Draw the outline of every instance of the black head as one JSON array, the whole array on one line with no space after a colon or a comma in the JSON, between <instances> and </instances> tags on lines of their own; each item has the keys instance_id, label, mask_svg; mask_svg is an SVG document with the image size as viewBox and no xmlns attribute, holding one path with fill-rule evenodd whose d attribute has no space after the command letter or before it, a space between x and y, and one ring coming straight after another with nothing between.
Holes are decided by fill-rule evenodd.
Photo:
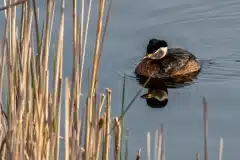
<instances>
[{"instance_id":1,"label":"black head","mask_svg":"<svg viewBox=\"0 0 240 160\"><path fill-rule=\"evenodd\" d=\"M159 48L164 47L168 47L168 45L166 41L165 40L151 39L148 44L147 47L147 53L145 54L151 54L159 49Z\"/></svg>"}]
</instances>

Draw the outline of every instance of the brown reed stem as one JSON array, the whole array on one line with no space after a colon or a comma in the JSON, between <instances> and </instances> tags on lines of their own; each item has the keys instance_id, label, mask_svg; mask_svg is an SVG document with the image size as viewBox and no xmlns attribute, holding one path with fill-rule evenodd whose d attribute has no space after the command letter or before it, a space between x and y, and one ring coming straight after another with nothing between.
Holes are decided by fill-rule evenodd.
<instances>
[{"instance_id":1,"label":"brown reed stem","mask_svg":"<svg viewBox=\"0 0 240 160\"><path fill-rule=\"evenodd\" d=\"M88 108L88 112L89 120L88 118L89 123L93 123L93 116L92 118L93 110L93 96L96 91L96 87L97 75L99 65L98 62L100 52L99 48L100 48L101 35L102 27L102 22L104 10L104 0L100 0L99 7L99 17L98 21L97 30L96 42L94 58L93 63L92 77L91 81L91 85L89 89L89 95ZM85 146L85 149L88 149L88 146ZM89 137L86 137L84 138L89 139ZM88 132L89 134L89 131Z\"/></svg>"},{"instance_id":2,"label":"brown reed stem","mask_svg":"<svg viewBox=\"0 0 240 160\"><path fill-rule=\"evenodd\" d=\"M219 160L222 160L223 146L223 138L221 136L220 140L219 149Z\"/></svg>"},{"instance_id":3,"label":"brown reed stem","mask_svg":"<svg viewBox=\"0 0 240 160\"><path fill-rule=\"evenodd\" d=\"M151 160L151 156L150 143L150 139L151 141L150 136L150 132L147 132L147 160Z\"/></svg>"},{"instance_id":4,"label":"brown reed stem","mask_svg":"<svg viewBox=\"0 0 240 160\"><path fill-rule=\"evenodd\" d=\"M103 128L104 130L106 124L105 122L106 116L105 112L104 114L99 120L98 125L98 129L96 141L97 141L96 150L96 158L97 160L99 159L100 147L102 139L103 135L102 137L103 133Z\"/></svg>"},{"instance_id":5,"label":"brown reed stem","mask_svg":"<svg viewBox=\"0 0 240 160\"><path fill-rule=\"evenodd\" d=\"M68 160L69 158L69 152L70 154L69 147L70 149L69 142L69 112L70 108L69 110L70 103L69 105L70 95L70 86L68 78L66 78L65 83L65 146L64 144L65 150L65 160Z\"/></svg>"},{"instance_id":6,"label":"brown reed stem","mask_svg":"<svg viewBox=\"0 0 240 160\"><path fill-rule=\"evenodd\" d=\"M111 102L111 93L112 93L111 89L107 88L106 91L107 99L106 114L106 126L104 141L104 145L103 160L108 160L109 158L109 148L110 144L109 139L109 135L108 135L110 131L110 123L111 119L110 118Z\"/></svg>"},{"instance_id":7,"label":"brown reed stem","mask_svg":"<svg viewBox=\"0 0 240 160\"><path fill-rule=\"evenodd\" d=\"M137 155L136 160L140 160L140 157L141 149L139 149Z\"/></svg>"},{"instance_id":8,"label":"brown reed stem","mask_svg":"<svg viewBox=\"0 0 240 160\"><path fill-rule=\"evenodd\" d=\"M203 97L204 113L204 160L208 160L208 107L207 102L205 97Z\"/></svg>"},{"instance_id":9,"label":"brown reed stem","mask_svg":"<svg viewBox=\"0 0 240 160\"><path fill-rule=\"evenodd\" d=\"M125 137L126 135L125 140L125 157L124 155L125 159L126 160L128 160L128 138L129 132L127 129L125 132Z\"/></svg>"},{"instance_id":10,"label":"brown reed stem","mask_svg":"<svg viewBox=\"0 0 240 160\"><path fill-rule=\"evenodd\" d=\"M114 149L115 153L114 151L114 160L119 160L120 156L120 144L121 128L120 123L118 119L118 118L117 116L114 120L115 124L115 139L114 143L115 143L114 147L115 145Z\"/></svg>"},{"instance_id":11,"label":"brown reed stem","mask_svg":"<svg viewBox=\"0 0 240 160\"><path fill-rule=\"evenodd\" d=\"M100 59L102 52L104 39L106 34L107 29L110 17L110 13L112 5L112 0L109 1L108 9L106 15L106 19L103 30L102 38L102 42L99 47L99 58L97 60L97 64L99 64ZM98 71L96 76L98 77Z\"/></svg>"},{"instance_id":12,"label":"brown reed stem","mask_svg":"<svg viewBox=\"0 0 240 160\"><path fill-rule=\"evenodd\" d=\"M90 110L89 106L90 100L90 98L87 98L87 105L86 110L85 114L86 112L85 122L86 126L84 127L86 127L85 132L85 141L84 146L85 150L84 159L85 159L87 160L89 156L88 154L89 152L88 153L89 146L89 142L90 126L90 113L89 109Z\"/></svg>"},{"instance_id":13,"label":"brown reed stem","mask_svg":"<svg viewBox=\"0 0 240 160\"><path fill-rule=\"evenodd\" d=\"M101 38L102 26L102 22L104 10L104 6L105 0L100 0L99 7L99 14L97 30L96 42L94 59L93 64L92 78L91 85L90 89L91 89L89 93L89 96L92 97L92 96L94 92L96 81L98 69L99 65L98 60L100 57L99 58L100 52L100 46ZM92 101L92 98L90 98L91 99Z\"/></svg>"},{"instance_id":14,"label":"brown reed stem","mask_svg":"<svg viewBox=\"0 0 240 160\"><path fill-rule=\"evenodd\" d=\"M14 7L14 6L25 3L27 0L19 0L15 2L9 5L9 4L6 6L1 7L0 10L0 11L4 10L8 8ZM10 0L9 1L10 3Z\"/></svg>"},{"instance_id":15,"label":"brown reed stem","mask_svg":"<svg viewBox=\"0 0 240 160\"><path fill-rule=\"evenodd\" d=\"M200 153L198 151L196 155L196 160L200 160Z\"/></svg>"},{"instance_id":16,"label":"brown reed stem","mask_svg":"<svg viewBox=\"0 0 240 160\"><path fill-rule=\"evenodd\" d=\"M161 127L158 139L158 151L157 155L158 159L157 157L158 160L163 160L163 137L164 139L163 135L164 127L163 129L163 125L162 123Z\"/></svg>"}]
</instances>

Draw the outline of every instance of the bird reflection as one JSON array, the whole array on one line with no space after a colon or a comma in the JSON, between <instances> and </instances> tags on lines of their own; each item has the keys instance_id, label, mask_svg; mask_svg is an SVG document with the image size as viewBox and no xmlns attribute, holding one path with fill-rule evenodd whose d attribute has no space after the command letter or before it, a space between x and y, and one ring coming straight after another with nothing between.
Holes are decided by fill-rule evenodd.
<instances>
[{"instance_id":1,"label":"bird reflection","mask_svg":"<svg viewBox=\"0 0 240 160\"><path fill-rule=\"evenodd\" d=\"M196 78L196 75L194 74L190 74L192 75L187 75L184 77L182 76L178 78L163 80L161 79L151 78L146 85L145 83L148 79L147 77L137 76L136 78L140 85L149 90L144 94L140 97L146 99L146 102L149 107L154 108L162 108L166 106L168 102L168 88L178 88L182 87L187 86L193 83L194 78Z\"/></svg>"},{"instance_id":2,"label":"bird reflection","mask_svg":"<svg viewBox=\"0 0 240 160\"><path fill-rule=\"evenodd\" d=\"M147 93L142 95L141 98L147 99L146 100L147 103L150 107L155 108L161 108L166 106L168 102L168 94L167 90L155 89L148 89L148 92Z\"/></svg>"},{"instance_id":3,"label":"bird reflection","mask_svg":"<svg viewBox=\"0 0 240 160\"><path fill-rule=\"evenodd\" d=\"M150 79L146 85L144 87L144 85L148 79L147 78L139 77L137 79L140 85L143 87L148 89L148 91L140 97L146 99L146 103L147 103L149 107L156 108L161 108L166 106L168 102L168 94L167 85L166 87L165 81L157 79Z\"/></svg>"}]
</instances>

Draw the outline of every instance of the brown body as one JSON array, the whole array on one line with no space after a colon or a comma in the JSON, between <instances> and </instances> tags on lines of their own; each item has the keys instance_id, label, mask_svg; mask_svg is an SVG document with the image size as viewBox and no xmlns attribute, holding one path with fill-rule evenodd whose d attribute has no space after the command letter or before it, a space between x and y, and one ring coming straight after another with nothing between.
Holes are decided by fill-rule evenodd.
<instances>
[{"instance_id":1,"label":"brown body","mask_svg":"<svg viewBox=\"0 0 240 160\"><path fill-rule=\"evenodd\" d=\"M135 70L135 73L139 76L149 77L163 79L167 79L171 78L184 76L190 74L198 72L200 69L200 64L199 62L194 55L187 51L183 49L179 48L170 48L167 55L161 59L156 60L148 59L147 58L142 60L138 65Z\"/></svg>"}]
</instances>

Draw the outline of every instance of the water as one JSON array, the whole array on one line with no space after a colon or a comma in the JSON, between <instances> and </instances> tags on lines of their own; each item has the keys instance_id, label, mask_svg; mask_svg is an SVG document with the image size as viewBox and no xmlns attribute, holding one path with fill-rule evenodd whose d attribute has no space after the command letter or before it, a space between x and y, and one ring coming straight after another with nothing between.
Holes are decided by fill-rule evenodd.
<instances>
[{"instance_id":1,"label":"water","mask_svg":"<svg viewBox=\"0 0 240 160\"><path fill-rule=\"evenodd\" d=\"M103 93L106 87L112 88L112 116L120 115L121 107L122 81L124 73L128 76L126 84L126 104L128 104L141 87L137 82L134 77L133 71L145 51L145 48L150 38L156 38L165 39L170 45L170 47L181 47L193 52L203 63L203 68L195 83L181 88L173 89L168 89L169 101L165 108L155 109L148 107L144 99L138 98L126 115L125 120L125 128L128 128L130 132L129 139L129 159L134 159L139 148L142 148L142 159L146 158L146 133L151 131L153 139L155 130L160 128L160 124L164 123L165 127L166 153L166 159L170 160L177 159L194 159L198 150L203 158L203 117L202 96L206 96L209 106L209 159L217 159L219 140L221 136L224 138L224 146L223 159L239 160L240 140L240 115L239 100L240 64L239 29L240 21L240 1L234 0L226 1L220 0L212 0L211 2L204 0L160 0L141 1L131 0L113 1L112 13L106 39L105 40L101 62L99 79L100 85L100 89ZM71 2L66 5L65 25L64 66L64 76L71 76L72 63L72 38L71 36L72 30L71 26L66 25L72 23L71 16ZM87 81L87 68L91 67L90 62L94 48L95 38L95 29L97 18L97 10L98 4L94 1L91 26L89 30L88 45L85 65L84 80ZM87 93L87 84L83 86L83 92ZM53 28L53 33L56 40L57 30ZM59 18L56 18L55 28L59 23ZM44 4L40 3L40 9L43 9ZM56 15L59 14L59 5L57 9ZM153 147L154 141L151 144Z\"/></svg>"}]
</instances>

